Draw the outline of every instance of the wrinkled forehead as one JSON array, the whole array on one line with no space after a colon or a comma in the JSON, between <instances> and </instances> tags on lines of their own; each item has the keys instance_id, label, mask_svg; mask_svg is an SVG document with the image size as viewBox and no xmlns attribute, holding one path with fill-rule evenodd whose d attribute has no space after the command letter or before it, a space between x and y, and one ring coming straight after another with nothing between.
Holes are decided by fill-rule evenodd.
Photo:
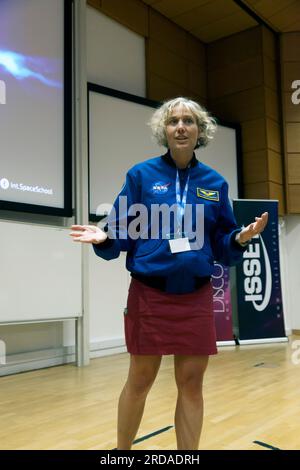
<instances>
[{"instance_id":1,"label":"wrinkled forehead","mask_svg":"<svg viewBox=\"0 0 300 470\"><path fill-rule=\"evenodd\" d=\"M194 113L188 104L183 103L179 103L169 108L167 117L175 116L178 115L183 116L183 115L187 116L191 116L195 117L195 115Z\"/></svg>"}]
</instances>

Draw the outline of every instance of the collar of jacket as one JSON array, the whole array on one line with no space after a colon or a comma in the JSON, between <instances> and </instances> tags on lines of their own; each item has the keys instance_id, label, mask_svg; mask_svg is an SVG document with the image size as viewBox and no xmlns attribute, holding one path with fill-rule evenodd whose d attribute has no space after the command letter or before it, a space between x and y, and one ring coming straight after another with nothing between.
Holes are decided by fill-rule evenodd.
<instances>
[{"instance_id":1,"label":"collar of jacket","mask_svg":"<svg viewBox=\"0 0 300 470\"><path fill-rule=\"evenodd\" d=\"M162 155L162 158L165 162L174 167L176 167L176 165L174 161L171 156L170 151L169 149L166 154ZM195 155L195 153L193 153L193 156L190 162L191 167L193 167L197 165L198 163L198 161Z\"/></svg>"}]
</instances>

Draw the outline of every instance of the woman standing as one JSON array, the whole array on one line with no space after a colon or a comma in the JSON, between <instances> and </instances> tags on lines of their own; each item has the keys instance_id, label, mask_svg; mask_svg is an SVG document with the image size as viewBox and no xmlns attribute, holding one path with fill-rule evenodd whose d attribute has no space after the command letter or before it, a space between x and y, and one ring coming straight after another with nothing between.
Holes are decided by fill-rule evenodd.
<instances>
[{"instance_id":1,"label":"woman standing","mask_svg":"<svg viewBox=\"0 0 300 470\"><path fill-rule=\"evenodd\" d=\"M174 354L174 368L178 394L175 413L175 427L178 449L193 450L198 448L203 419L203 407L202 384L209 356L217 353L213 309L213 298L211 280L214 259L228 266L239 263L249 240L265 228L269 213L263 214L245 228L237 227L228 198L228 186L223 177L214 170L196 159L193 149L209 144L216 128L215 122L199 104L191 100L180 97L166 102L154 112L151 122L152 131L159 144L168 148L167 154L137 164L128 171L125 184L115 202L105 231L93 225L73 225L71 235L75 241L93 244L94 252L105 260L117 258L121 251L127 251L126 266L132 277L124 318L127 350L130 354L130 367L127 381L120 396L118 410L118 450L130 450L141 421L147 395L156 377L163 355ZM172 208L174 217L161 222L162 216L156 217L162 207ZM138 207L139 219L132 217Z\"/></svg>"}]
</instances>

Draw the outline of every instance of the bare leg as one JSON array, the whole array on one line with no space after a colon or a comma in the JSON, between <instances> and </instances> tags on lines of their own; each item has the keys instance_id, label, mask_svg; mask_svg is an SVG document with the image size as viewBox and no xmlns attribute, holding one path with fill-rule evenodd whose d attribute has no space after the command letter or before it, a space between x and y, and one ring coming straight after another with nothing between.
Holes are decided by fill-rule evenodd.
<instances>
[{"instance_id":1,"label":"bare leg","mask_svg":"<svg viewBox=\"0 0 300 470\"><path fill-rule=\"evenodd\" d=\"M161 356L139 355L131 355L129 372L127 381L120 395L118 407L118 450L130 450L134 439L136 435L142 418L147 396L155 379L161 363Z\"/></svg>"},{"instance_id":2,"label":"bare leg","mask_svg":"<svg viewBox=\"0 0 300 470\"><path fill-rule=\"evenodd\" d=\"M175 427L177 442L177 448L180 450L197 450L199 446L199 442L203 423L203 397L202 392L203 378L208 362L208 356L180 356L176 355L174 358L176 383L178 390L178 395L175 416Z\"/></svg>"}]
</instances>

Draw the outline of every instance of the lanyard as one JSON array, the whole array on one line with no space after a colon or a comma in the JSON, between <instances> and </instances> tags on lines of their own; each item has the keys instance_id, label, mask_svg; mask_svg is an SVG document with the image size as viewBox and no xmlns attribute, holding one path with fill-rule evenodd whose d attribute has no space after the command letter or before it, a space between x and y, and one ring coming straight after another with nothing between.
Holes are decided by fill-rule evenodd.
<instances>
[{"instance_id":1,"label":"lanyard","mask_svg":"<svg viewBox=\"0 0 300 470\"><path fill-rule=\"evenodd\" d=\"M188 189L190 175L188 172L188 175L185 187L183 192L182 199L181 196L180 186L179 173L177 168L176 183L176 192L177 214L177 233L180 233L182 228L182 221L184 216L186 204Z\"/></svg>"}]
</instances>

